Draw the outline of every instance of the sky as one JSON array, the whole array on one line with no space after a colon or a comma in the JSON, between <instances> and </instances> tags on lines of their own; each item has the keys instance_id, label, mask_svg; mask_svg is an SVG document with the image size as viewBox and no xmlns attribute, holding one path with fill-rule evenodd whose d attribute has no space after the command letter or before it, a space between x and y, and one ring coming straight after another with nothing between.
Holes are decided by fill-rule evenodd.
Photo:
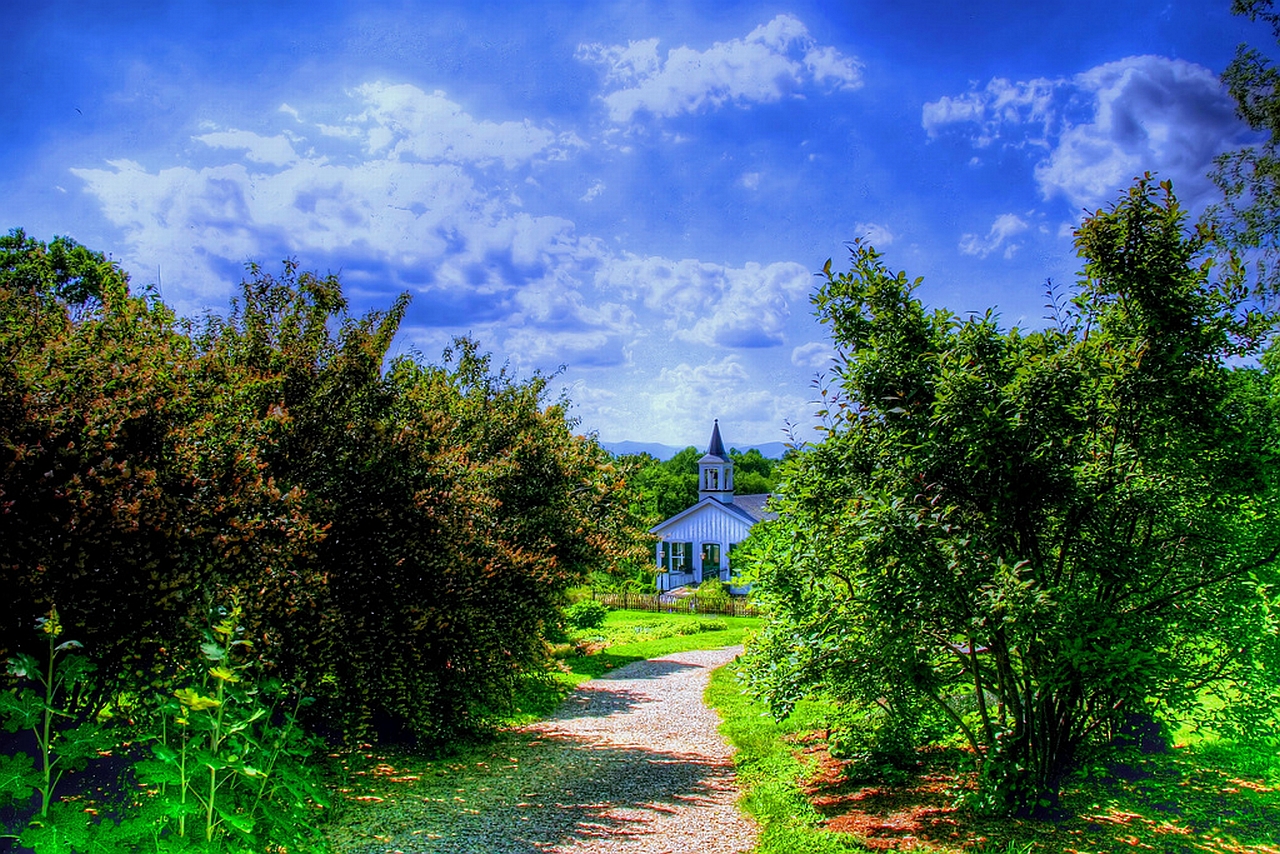
<instances>
[{"instance_id":1,"label":"sky","mask_svg":"<svg viewBox=\"0 0 1280 854\"><path fill-rule=\"evenodd\" d=\"M413 299L392 351L436 363L454 336L469 335L519 378L541 371L570 399L579 430L602 439L702 445L717 418L728 446L811 438L816 377L831 365L830 339L809 305L824 262L847 270L849 241L867 239L893 268L924 279L917 293L928 306L963 314L995 308L1005 326L1042 327L1048 280L1069 287L1080 269L1071 234L1087 213L1109 205L1144 171L1168 180L1193 214L1215 199L1207 174L1215 155L1253 142L1217 79L1241 41L1266 48L1268 30L1229 14L1229 2L862 0L835 2L484 2L0 2L6 22L0 81L0 230L20 227L39 240L65 234L115 259L137 287L154 286L179 314L225 313L250 261L276 272L291 257L304 269L339 274L354 312L385 308L403 291Z\"/></svg>"}]
</instances>

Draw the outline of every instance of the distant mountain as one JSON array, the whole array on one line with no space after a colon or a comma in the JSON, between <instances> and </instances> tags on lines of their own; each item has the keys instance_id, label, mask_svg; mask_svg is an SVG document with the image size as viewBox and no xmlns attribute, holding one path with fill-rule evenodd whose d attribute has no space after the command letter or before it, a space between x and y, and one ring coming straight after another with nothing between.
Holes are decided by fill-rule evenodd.
<instances>
[{"instance_id":1,"label":"distant mountain","mask_svg":"<svg viewBox=\"0 0 1280 854\"><path fill-rule=\"evenodd\" d=\"M644 453L648 454L660 460L668 460L687 446L671 446L659 443L628 441L619 442L601 442L601 446L616 456ZM785 453L787 446L782 442L772 442L759 445L747 446L734 446L738 451L744 452L754 447L765 457L771 459L781 459Z\"/></svg>"}]
</instances>

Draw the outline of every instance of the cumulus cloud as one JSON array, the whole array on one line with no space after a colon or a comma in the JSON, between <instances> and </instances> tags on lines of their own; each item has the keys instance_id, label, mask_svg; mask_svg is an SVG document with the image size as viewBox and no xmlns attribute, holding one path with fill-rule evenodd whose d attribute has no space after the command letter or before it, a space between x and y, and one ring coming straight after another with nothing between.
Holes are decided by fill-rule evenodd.
<instances>
[{"instance_id":1,"label":"cumulus cloud","mask_svg":"<svg viewBox=\"0 0 1280 854\"><path fill-rule=\"evenodd\" d=\"M266 136L239 130L218 130L195 137L219 162L201 168L178 166L151 171L128 159L109 160L105 167L72 169L98 199L106 216L124 231L130 254L146 270L163 258L165 269L182 270L182 280L165 289L185 313L222 302L247 261L298 255L319 266L331 260L351 285L389 291L407 289L429 297L439 324L463 324L473 317L514 310L513 294L530 283L573 276L578 265L594 265L595 244L576 235L570 220L521 212L503 183L487 178L485 170L496 164L512 171L575 149L575 137L522 121L478 121L439 92L375 83L350 91L356 110L339 126L312 124L294 107L281 115L292 126L289 135ZM364 154L352 158L349 139L357 141Z\"/></svg>"},{"instance_id":2,"label":"cumulus cloud","mask_svg":"<svg viewBox=\"0 0 1280 854\"><path fill-rule=\"evenodd\" d=\"M633 41L625 45L580 44L578 58L603 68L607 92L603 97L612 121L625 124L642 112L663 118L698 112L731 104L770 103L795 94L812 85L836 89L855 89L862 85L862 63L830 46L819 45L801 21L789 15L781 15L755 29L745 37L717 43L703 52L684 46L671 49L664 58L659 55L657 39Z\"/></svg>"},{"instance_id":3,"label":"cumulus cloud","mask_svg":"<svg viewBox=\"0 0 1280 854\"><path fill-rule=\"evenodd\" d=\"M563 158L570 149L581 147L585 144L572 133L557 134L528 121L489 122L476 120L439 89L429 94L411 85L376 82L360 86L355 92L366 102L365 110L350 121L364 128L364 140L370 154L386 153L391 159L436 162L487 163L500 161L509 169L536 157Z\"/></svg>"},{"instance_id":4,"label":"cumulus cloud","mask_svg":"<svg viewBox=\"0 0 1280 854\"><path fill-rule=\"evenodd\" d=\"M1210 190L1206 175L1216 154L1247 142L1247 130L1234 114L1234 106L1214 72L1195 63L1158 56L1135 56L1098 66L1073 77L1016 82L996 78L984 87L958 96L946 96L923 107L922 124L932 138L947 133L960 133L979 149L998 143L1010 146L1031 146L1044 150L1033 173L1045 199L1063 197L1074 206L1092 208L1108 202L1137 175L1150 170L1174 181L1183 199L1192 202Z\"/></svg>"},{"instance_id":5,"label":"cumulus cloud","mask_svg":"<svg viewBox=\"0 0 1280 854\"><path fill-rule=\"evenodd\" d=\"M638 300L644 305L665 315L667 330L680 340L727 348L759 348L784 344L784 329L793 303L807 294L813 278L801 264L784 262L762 265L751 263L735 268L688 259L673 261L656 256L642 257L628 255L611 260L597 275L596 284L601 290Z\"/></svg>"},{"instance_id":6,"label":"cumulus cloud","mask_svg":"<svg viewBox=\"0 0 1280 854\"><path fill-rule=\"evenodd\" d=\"M1007 213L997 216L985 237L974 234L964 234L960 242L960 251L964 254L984 258L1004 247L1003 257L1010 260L1021 246L1010 239L1028 230L1029 226L1024 220L1014 214Z\"/></svg>"},{"instance_id":7,"label":"cumulus cloud","mask_svg":"<svg viewBox=\"0 0 1280 854\"><path fill-rule=\"evenodd\" d=\"M877 249L882 249L892 244L895 239L895 235L886 226L871 222L857 222L854 226L855 234Z\"/></svg>"},{"instance_id":8,"label":"cumulus cloud","mask_svg":"<svg viewBox=\"0 0 1280 854\"><path fill-rule=\"evenodd\" d=\"M193 138L209 147L244 151L247 159L259 163L275 166L282 166L298 161L298 156L289 140L283 135L265 137L252 132L236 130L228 130L208 133Z\"/></svg>"},{"instance_id":9,"label":"cumulus cloud","mask_svg":"<svg viewBox=\"0 0 1280 854\"><path fill-rule=\"evenodd\" d=\"M718 418L726 432L726 439L734 444L782 439L782 424L808 421L813 407L801 396L761 388L763 378L753 374L736 354L698 364L686 362L662 370L651 390L641 394L637 403L656 427L657 440L677 444L689 441L690 436L702 441L710 427L711 418Z\"/></svg>"},{"instance_id":10,"label":"cumulus cloud","mask_svg":"<svg viewBox=\"0 0 1280 854\"><path fill-rule=\"evenodd\" d=\"M924 104L921 123L931 138L936 138L949 126L966 125L974 145L982 148L1002 139L1002 131L1011 126L1020 129L1012 140L1016 145L1027 141L1043 144L1057 122L1063 105L1060 97L1065 81L1040 78L1027 82L1012 82L1004 78L994 78L981 90L974 90L959 96L944 96L937 101Z\"/></svg>"},{"instance_id":11,"label":"cumulus cloud","mask_svg":"<svg viewBox=\"0 0 1280 854\"><path fill-rule=\"evenodd\" d=\"M793 348L791 355L791 364L797 367L816 369L822 369L829 368L836 358L836 351L826 342L810 342Z\"/></svg>"},{"instance_id":12,"label":"cumulus cloud","mask_svg":"<svg viewBox=\"0 0 1280 854\"><path fill-rule=\"evenodd\" d=\"M373 84L350 90L349 116L333 125L314 122L301 107L277 112L280 134L211 129L194 139L206 149L205 165L149 168L127 159L112 159L101 167L72 170L126 238L125 266L145 270L164 265L166 298L184 315L222 306L249 259L265 263L293 255L307 267L340 271L348 292L377 303L405 289L415 296L405 333L436 347L452 333L473 333L519 368L625 368L641 346L750 350L782 345L793 306L807 295L813 277L801 264L729 265L626 254L578 230L569 218L524 210L509 188L536 179L537 162L561 150L575 152L571 137L532 122L477 119L442 95L401 86ZM604 189L599 181L587 190L588 198Z\"/></svg>"}]
</instances>

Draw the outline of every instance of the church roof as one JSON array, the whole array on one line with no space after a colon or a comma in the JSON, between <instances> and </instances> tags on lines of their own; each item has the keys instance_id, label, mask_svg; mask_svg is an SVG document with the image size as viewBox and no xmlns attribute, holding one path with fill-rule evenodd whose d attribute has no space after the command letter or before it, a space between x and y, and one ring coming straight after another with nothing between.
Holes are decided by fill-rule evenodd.
<instances>
[{"instance_id":1,"label":"church roof","mask_svg":"<svg viewBox=\"0 0 1280 854\"><path fill-rule=\"evenodd\" d=\"M777 518L777 513L766 510L766 504L770 496L767 492L763 494L735 495L733 501L735 506L744 511L755 521L765 521Z\"/></svg>"},{"instance_id":2,"label":"church roof","mask_svg":"<svg viewBox=\"0 0 1280 854\"><path fill-rule=\"evenodd\" d=\"M764 510L769 494L735 496L732 504L723 503L713 497L708 497L650 528L650 533L659 534L690 516L702 512L720 512L740 520L750 526L758 522L776 518L776 514Z\"/></svg>"}]
</instances>

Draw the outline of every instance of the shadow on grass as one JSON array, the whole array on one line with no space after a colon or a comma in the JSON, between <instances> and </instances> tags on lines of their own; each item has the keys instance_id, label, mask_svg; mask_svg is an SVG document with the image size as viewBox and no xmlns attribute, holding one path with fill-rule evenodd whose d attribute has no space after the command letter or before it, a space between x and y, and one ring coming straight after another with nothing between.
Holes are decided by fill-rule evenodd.
<instances>
[{"instance_id":1,"label":"shadow on grass","mask_svg":"<svg viewBox=\"0 0 1280 854\"><path fill-rule=\"evenodd\" d=\"M824 818L827 829L853 833L870 849L929 849L943 851L992 851L1021 850L1059 854L1140 850L1174 854L1209 852L1275 854L1280 836L1280 794L1260 778L1248 778L1213 763L1211 758L1184 749L1160 756L1135 756L1089 775L1076 775L1064 790L1062 804L1071 816L1057 822L984 818L954 806L957 797L973 780L957 770L956 754L938 753L928 758L917 771L891 786L859 783L842 778L840 765L816 745L805 750L816 763L805 793Z\"/></svg>"},{"instance_id":2,"label":"shadow on grass","mask_svg":"<svg viewBox=\"0 0 1280 854\"><path fill-rule=\"evenodd\" d=\"M705 799L727 783L733 768L662 751L603 747L561 737L506 734L492 745L460 755L455 761L427 762L407 756L365 754L348 760L351 788L345 794L350 803L330 835L336 850L343 852L506 852L510 854L536 854L553 845L603 837L619 839L644 833L646 825L658 814Z\"/></svg>"}]
</instances>

